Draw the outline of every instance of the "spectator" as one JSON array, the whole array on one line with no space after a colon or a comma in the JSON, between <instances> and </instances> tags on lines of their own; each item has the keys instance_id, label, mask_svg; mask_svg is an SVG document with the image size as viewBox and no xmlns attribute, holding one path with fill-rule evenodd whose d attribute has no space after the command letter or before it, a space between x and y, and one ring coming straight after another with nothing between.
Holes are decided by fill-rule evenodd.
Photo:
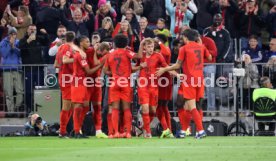
<instances>
[{"instance_id":1,"label":"spectator","mask_svg":"<svg viewBox=\"0 0 276 161\"><path fill-rule=\"evenodd\" d=\"M48 53L50 57L51 55L52 57L55 56L58 50L59 46L63 44L64 42L65 35L67 31L66 27L62 25L60 25L57 30L57 38L50 44L50 48Z\"/></svg>"},{"instance_id":2,"label":"spectator","mask_svg":"<svg viewBox=\"0 0 276 161\"><path fill-rule=\"evenodd\" d=\"M148 22L146 17L141 17L139 21L140 30L139 34L139 38L140 42L145 38L149 38L147 37L153 38L155 37L154 33L151 29L146 26L148 26Z\"/></svg>"},{"instance_id":3,"label":"spectator","mask_svg":"<svg viewBox=\"0 0 276 161\"><path fill-rule=\"evenodd\" d=\"M272 83L274 90L276 87L276 56L271 56L269 60L264 67L263 72L264 72L263 75L269 77Z\"/></svg>"},{"instance_id":4,"label":"spectator","mask_svg":"<svg viewBox=\"0 0 276 161\"><path fill-rule=\"evenodd\" d=\"M269 131L273 132L274 135L275 127L275 123L273 122L269 122L265 123L263 122L258 122L258 127L259 131L265 131L265 125L268 125L269 127ZM273 88L273 84L272 86L271 81L269 77L262 77L260 80L261 88L267 88L271 89ZM275 93L268 93L268 95L272 95ZM261 89L256 89L259 90Z\"/></svg>"},{"instance_id":5,"label":"spectator","mask_svg":"<svg viewBox=\"0 0 276 161\"><path fill-rule=\"evenodd\" d=\"M89 14L89 20L85 21L84 21L82 16L82 12L80 8L76 8L73 13L73 21L64 20L63 25L64 23L64 27L65 25L68 31L72 31L76 33L76 37L78 37L82 35L89 37L90 33L88 33L93 31L87 29L93 29L93 25L92 25L94 22L93 15L94 17L92 10Z\"/></svg>"},{"instance_id":6,"label":"spectator","mask_svg":"<svg viewBox=\"0 0 276 161\"><path fill-rule=\"evenodd\" d=\"M237 3L233 0L217 0L219 1L213 0L209 0L209 2L207 5L208 12L212 14L213 16L216 14L221 14L223 19L222 23L229 32L232 38L234 38L238 37L237 23L235 23L235 16L239 13L239 9ZM238 18L239 20L239 17Z\"/></svg>"},{"instance_id":7,"label":"spectator","mask_svg":"<svg viewBox=\"0 0 276 161\"><path fill-rule=\"evenodd\" d=\"M216 63L217 52L217 48L215 42L211 38L207 37L201 36L202 45L203 43L207 49L212 56L212 61L208 61L207 59L204 59L204 63ZM215 111L216 109L216 97L215 88L214 86L206 86L205 89L206 89L207 101L207 110L210 111ZM215 77L214 77L216 73L216 65L214 64L208 64L204 66L204 76L205 80L207 77L211 82L207 82L210 83L207 85L210 85L213 80L214 83L215 81ZM210 113L211 115L213 114L211 113ZM213 74L213 78L212 76Z\"/></svg>"},{"instance_id":8,"label":"spectator","mask_svg":"<svg viewBox=\"0 0 276 161\"><path fill-rule=\"evenodd\" d=\"M6 98L7 111L12 112L17 111L18 108L22 105L23 101L23 87L22 72L22 68L20 65L22 64L20 50L18 47L19 40L17 38L17 31L14 27L10 27L8 31L8 36L1 41L0 44L0 52L3 66L4 65L8 65L13 64L10 66L5 66L1 67L3 71L3 87ZM14 102L14 98L15 96L16 98L16 102ZM15 89L16 94L14 97L14 91Z\"/></svg>"},{"instance_id":9,"label":"spectator","mask_svg":"<svg viewBox=\"0 0 276 161\"><path fill-rule=\"evenodd\" d=\"M57 37L56 32L57 29L60 24L61 20L62 22L64 18L62 11L52 7L52 0L43 0L43 3L42 3L40 8L37 11L36 22L36 26L39 32L40 29L45 29L49 36L50 41L55 41L53 40Z\"/></svg>"},{"instance_id":10,"label":"spectator","mask_svg":"<svg viewBox=\"0 0 276 161\"><path fill-rule=\"evenodd\" d=\"M166 11L165 4L164 0L143 0L144 11L143 12L143 16L147 18L148 19L149 27L149 28L153 30L157 27L154 25L156 25L158 18L166 18Z\"/></svg>"},{"instance_id":11,"label":"spectator","mask_svg":"<svg viewBox=\"0 0 276 161\"><path fill-rule=\"evenodd\" d=\"M240 87L243 88L243 105L244 109L248 110L252 110L253 100L252 101L252 96L254 89L259 88L259 83L258 85L259 78L259 74L258 69L256 65L252 63L252 61L249 54L245 54L242 56L242 60L245 64L245 76L240 79ZM248 112L249 114L249 111Z\"/></svg>"},{"instance_id":12,"label":"spectator","mask_svg":"<svg viewBox=\"0 0 276 161\"><path fill-rule=\"evenodd\" d=\"M210 2L206 0L197 0L195 1L198 9L198 11L195 18L197 30L201 33L202 33L204 29L212 25L212 17L213 17L208 11L209 9L207 8L207 4Z\"/></svg>"},{"instance_id":13,"label":"spectator","mask_svg":"<svg viewBox=\"0 0 276 161\"><path fill-rule=\"evenodd\" d=\"M269 29L270 35L270 37L276 37L276 5L274 5L270 10L268 15L267 16L267 21Z\"/></svg>"},{"instance_id":14,"label":"spectator","mask_svg":"<svg viewBox=\"0 0 276 161\"><path fill-rule=\"evenodd\" d=\"M263 53L261 48L262 47L258 46L258 37L254 35L251 35L249 38L249 46L245 49L242 51L242 55L247 54L250 56L252 63L256 63L262 61L263 57Z\"/></svg>"},{"instance_id":15,"label":"spectator","mask_svg":"<svg viewBox=\"0 0 276 161\"><path fill-rule=\"evenodd\" d=\"M19 6L18 8L17 17L14 16L11 11L10 8L7 8L7 13L8 13L11 24L11 26L16 27L17 31L17 37L18 39L22 39L24 36L27 30L28 26L32 24L32 18L29 13L28 7L24 6Z\"/></svg>"},{"instance_id":16,"label":"spectator","mask_svg":"<svg viewBox=\"0 0 276 161\"><path fill-rule=\"evenodd\" d=\"M44 52L43 54L43 47L48 46L49 42L48 36L46 31L45 29L41 29L39 33L37 33L37 29L36 25L33 25L33 24L28 27L26 35L20 40L19 45L20 50L21 48L22 62L24 64L41 64L45 63L43 61Z\"/></svg>"},{"instance_id":17,"label":"spectator","mask_svg":"<svg viewBox=\"0 0 276 161\"><path fill-rule=\"evenodd\" d=\"M46 45L48 48L49 41L48 36L45 29L41 29L39 33L37 33L37 27L33 24L28 27L28 28L27 32L23 39L22 38L19 42L19 48L21 49L22 61L23 64L42 64L45 62L45 58L46 54L44 49ZM44 79L43 81L44 74L44 70L42 65L38 66L27 66L24 68L25 76L25 97L27 108L27 112L29 113L30 112L32 107L33 107L33 88L36 86L40 86L44 85Z\"/></svg>"},{"instance_id":18,"label":"spectator","mask_svg":"<svg viewBox=\"0 0 276 161\"><path fill-rule=\"evenodd\" d=\"M167 38L171 36L170 32L169 30L165 28L165 20L163 18L159 18L157 22L157 29L154 30L154 34L156 35L161 34L165 36ZM167 39L165 42L164 42L166 46L169 46L169 43Z\"/></svg>"},{"instance_id":19,"label":"spectator","mask_svg":"<svg viewBox=\"0 0 276 161\"><path fill-rule=\"evenodd\" d=\"M266 52L265 53L263 57L263 58L262 62L266 62L264 63L268 62L268 61L271 57L276 56L276 38L271 38L269 45L270 47L270 51Z\"/></svg>"},{"instance_id":20,"label":"spectator","mask_svg":"<svg viewBox=\"0 0 276 161\"><path fill-rule=\"evenodd\" d=\"M112 34L114 30L113 23L112 24L112 19L109 17L105 17L102 22L102 26L101 27L98 31L100 35L101 39L101 41L111 42L113 41L112 38Z\"/></svg>"},{"instance_id":21,"label":"spectator","mask_svg":"<svg viewBox=\"0 0 276 161\"><path fill-rule=\"evenodd\" d=\"M96 13L95 19L95 23L94 30L97 31L102 23L102 20L106 17L111 17L114 25L116 22L117 13L116 12L114 9L114 8L111 7L110 3L107 3L106 0L99 0L98 5L98 9Z\"/></svg>"},{"instance_id":22,"label":"spectator","mask_svg":"<svg viewBox=\"0 0 276 161\"><path fill-rule=\"evenodd\" d=\"M223 20L221 14L216 14L214 17L213 21L213 25L205 29L204 28L203 35L211 38L215 41L218 53L217 56L216 61L217 63L234 62L233 57L229 58L232 60L227 60L227 59L230 55L230 36L229 32L225 29L222 23Z\"/></svg>"},{"instance_id":23,"label":"spectator","mask_svg":"<svg viewBox=\"0 0 276 161\"><path fill-rule=\"evenodd\" d=\"M120 24L120 27L118 31L114 30L114 33L113 31L112 37L114 37L119 33L123 34L128 37L128 48L133 51L134 51L134 42L137 41L134 35L130 25L128 21L127 20L123 20Z\"/></svg>"},{"instance_id":24,"label":"spectator","mask_svg":"<svg viewBox=\"0 0 276 161\"><path fill-rule=\"evenodd\" d=\"M94 32L92 35L91 40L91 45L94 46L96 44L101 42L101 38L99 33L98 32Z\"/></svg>"},{"instance_id":25,"label":"spectator","mask_svg":"<svg viewBox=\"0 0 276 161\"><path fill-rule=\"evenodd\" d=\"M123 21L124 19L128 21L129 21L129 22L134 33L136 33L138 36L138 34L140 31L139 23L137 17L137 16L133 11L132 9L127 9L124 16L122 18Z\"/></svg>"},{"instance_id":26,"label":"spectator","mask_svg":"<svg viewBox=\"0 0 276 161\"><path fill-rule=\"evenodd\" d=\"M265 23L264 19L262 17L262 12L259 8L258 3L257 5L256 0L247 0L245 11L241 12L239 21L241 41L241 48L242 50L246 48L247 48L248 42L248 37L251 35L256 35L259 37L258 40L258 44L261 48L262 47L262 43L260 38L261 34L261 28Z\"/></svg>"},{"instance_id":27,"label":"spectator","mask_svg":"<svg viewBox=\"0 0 276 161\"><path fill-rule=\"evenodd\" d=\"M143 11L143 5L138 2L140 1L134 0L127 0L121 7L121 12L122 14L126 14L126 13L128 9L132 9L134 14L136 15L140 15L138 16L142 15Z\"/></svg>"},{"instance_id":28,"label":"spectator","mask_svg":"<svg viewBox=\"0 0 276 161\"><path fill-rule=\"evenodd\" d=\"M174 7L170 0L166 0L166 9L171 19L170 27L170 31L173 38L176 38L178 34L179 35L181 27L184 26L189 26L190 21L193 19L193 13L186 8L188 7L186 3L181 1L182 0L176 0L176 6Z\"/></svg>"},{"instance_id":29,"label":"spectator","mask_svg":"<svg viewBox=\"0 0 276 161\"><path fill-rule=\"evenodd\" d=\"M60 10L58 9L62 10L65 15L66 18L72 20L72 16L70 8L70 5L68 1L66 0L54 0L53 6L52 7L58 10Z\"/></svg>"}]
</instances>

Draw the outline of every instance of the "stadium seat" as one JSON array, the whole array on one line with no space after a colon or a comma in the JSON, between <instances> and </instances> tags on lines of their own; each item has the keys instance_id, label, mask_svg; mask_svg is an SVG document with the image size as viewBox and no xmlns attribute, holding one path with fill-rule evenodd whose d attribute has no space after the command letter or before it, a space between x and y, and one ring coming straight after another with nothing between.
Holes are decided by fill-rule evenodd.
<instances>
[{"instance_id":1,"label":"stadium seat","mask_svg":"<svg viewBox=\"0 0 276 161\"><path fill-rule=\"evenodd\" d=\"M276 90L271 89L267 88L261 88L259 89L255 89L253 93L253 103L254 101L253 110L253 115L254 119L253 120L253 137L255 134L255 123L262 122L272 122L276 123L276 101L275 103L276 97Z\"/></svg>"}]
</instances>

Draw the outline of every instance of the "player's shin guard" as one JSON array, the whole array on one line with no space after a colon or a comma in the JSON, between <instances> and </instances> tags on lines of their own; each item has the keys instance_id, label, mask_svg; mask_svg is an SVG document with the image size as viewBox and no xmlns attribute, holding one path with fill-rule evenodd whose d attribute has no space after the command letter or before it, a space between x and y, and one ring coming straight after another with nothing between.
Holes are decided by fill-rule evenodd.
<instances>
[{"instance_id":1,"label":"player's shin guard","mask_svg":"<svg viewBox=\"0 0 276 161\"><path fill-rule=\"evenodd\" d=\"M163 110L161 106L158 106L157 110L156 108L156 112L157 118L158 118L163 129L166 130L168 127L165 117L163 113Z\"/></svg>"},{"instance_id":2,"label":"player's shin guard","mask_svg":"<svg viewBox=\"0 0 276 161\"><path fill-rule=\"evenodd\" d=\"M113 130L112 117L112 113L108 113L107 119L108 127L108 135L112 135L113 134Z\"/></svg>"},{"instance_id":3,"label":"player's shin guard","mask_svg":"<svg viewBox=\"0 0 276 161\"><path fill-rule=\"evenodd\" d=\"M116 135L118 133L118 129L119 119L119 109L114 109L113 107L112 112L112 121L113 129Z\"/></svg>"},{"instance_id":4,"label":"player's shin guard","mask_svg":"<svg viewBox=\"0 0 276 161\"><path fill-rule=\"evenodd\" d=\"M164 115L169 129L172 130L171 125L171 116L168 109L168 106L164 106L162 107L163 109L163 113Z\"/></svg>"},{"instance_id":5,"label":"player's shin guard","mask_svg":"<svg viewBox=\"0 0 276 161\"><path fill-rule=\"evenodd\" d=\"M102 121L101 110L101 105L93 105L94 112L93 115L93 119L95 126L96 131L99 130L101 130Z\"/></svg>"},{"instance_id":6,"label":"player's shin guard","mask_svg":"<svg viewBox=\"0 0 276 161\"><path fill-rule=\"evenodd\" d=\"M82 109L83 108L74 108L73 120L74 126L74 130L75 134L78 134L80 131L80 117Z\"/></svg>"},{"instance_id":7,"label":"player's shin guard","mask_svg":"<svg viewBox=\"0 0 276 161\"><path fill-rule=\"evenodd\" d=\"M144 126L144 130L148 133L151 133L150 126L150 117L148 113L146 114L142 114L143 122Z\"/></svg>"},{"instance_id":8,"label":"player's shin guard","mask_svg":"<svg viewBox=\"0 0 276 161\"><path fill-rule=\"evenodd\" d=\"M195 108L191 110L192 116L196 126L196 131L200 131L204 129L203 128L201 117L197 109Z\"/></svg>"},{"instance_id":9,"label":"player's shin guard","mask_svg":"<svg viewBox=\"0 0 276 161\"><path fill-rule=\"evenodd\" d=\"M63 110L60 112L60 133L61 135L65 135L66 133L66 129L68 121L67 122L68 118L68 115L69 111Z\"/></svg>"},{"instance_id":10,"label":"player's shin guard","mask_svg":"<svg viewBox=\"0 0 276 161\"><path fill-rule=\"evenodd\" d=\"M130 134L131 132L132 120L132 116L130 108L126 109L124 111L124 126L126 130L126 132Z\"/></svg>"}]
</instances>

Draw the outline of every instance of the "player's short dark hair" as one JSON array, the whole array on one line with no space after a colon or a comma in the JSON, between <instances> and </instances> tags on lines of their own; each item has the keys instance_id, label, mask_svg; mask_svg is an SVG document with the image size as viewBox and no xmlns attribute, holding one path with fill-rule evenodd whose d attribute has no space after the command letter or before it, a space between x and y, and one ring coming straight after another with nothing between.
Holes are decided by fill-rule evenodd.
<instances>
[{"instance_id":1,"label":"player's short dark hair","mask_svg":"<svg viewBox=\"0 0 276 161\"><path fill-rule=\"evenodd\" d=\"M199 35L198 31L191 29L185 29L187 30L183 31L182 35L188 39L190 41L197 41L200 35Z\"/></svg>"},{"instance_id":2,"label":"player's short dark hair","mask_svg":"<svg viewBox=\"0 0 276 161\"><path fill-rule=\"evenodd\" d=\"M122 34L117 34L114 38L114 43L115 47L119 48L123 48L127 47L128 43L128 37Z\"/></svg>"},{"instance_id":3,"label":"player's short dark hair","mask_svg":"<svg viewBox=\"0 0 276 161\"><path fill-rule=\"evenodd\" d=\"M156 36L158 39L159 40L163 43L167 42L168 39L166 35L162 34L157 34Z\"/></svg>"},{"instance_id":4,"label":"player's short dark hair","mask_svg":"<svg viewBox=\"0 0 276 161\"><path fill-rule=\"evenodd\" d=\"M69 32L66 32L65 37L66 42L73 42L75 38L75 32L71 31L67 31Z\"/></svg>"},{"instance_id":5,"label":"player's short dark hair","mask_svg":"<svg viewBox=\"0 0 276 161\"><path fill-rule=\"evenodd\" d=\"M82 35L80 36L76 38L75 37L74 43L78 46L80 46L80 44L83 40L88 39L88 37L84 35Z\"/></svg>"}]
</instances>

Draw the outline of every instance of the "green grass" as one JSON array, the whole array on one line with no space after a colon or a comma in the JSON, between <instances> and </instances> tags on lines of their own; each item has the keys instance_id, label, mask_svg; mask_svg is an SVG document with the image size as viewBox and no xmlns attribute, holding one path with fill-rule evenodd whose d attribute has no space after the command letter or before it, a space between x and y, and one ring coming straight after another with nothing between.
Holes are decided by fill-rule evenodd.
<instances>
[{"instance_id":1,"label":"green grass","mask_svg":"<svg viewBox=\"0 0 276 161\"><path fill-rule=\"evenodd\" d=\"M197 161L201 160L208 161L276 161L276 137L209 137L199 140L190 137L183 139L161 139L157 138L149 139L138 138L128 139L97 139L93 137L89 139L83 139L79 140L73 139L60 139L56 137L12 137L8 138L2 137L0 140L0 160L3 161L81 161Z\"/></svg>"}]
</instances>

